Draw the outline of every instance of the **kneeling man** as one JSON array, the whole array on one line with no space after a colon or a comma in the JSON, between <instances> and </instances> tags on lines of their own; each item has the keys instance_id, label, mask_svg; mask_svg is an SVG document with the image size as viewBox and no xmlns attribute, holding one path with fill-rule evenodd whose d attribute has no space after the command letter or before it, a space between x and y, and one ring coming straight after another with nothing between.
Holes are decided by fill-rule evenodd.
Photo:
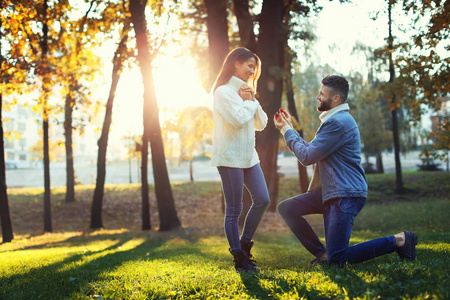
<instances>
[{"instance_id":1,"label":"kneeling man","mask_svg":"<svg viewBox=\"0 0 450 300\"><path fill-rule=\"evenodd\" d=\"M367 196L367 183L364 171L361 165L361 151L359 131L355 121L349 112L349 107L346 101L349 89L349 85L346 79L340 76L333 75L324 78L317 99L319 103L317 110L322 112L320 116L321 124L313 140L309 143L303 140L293 128L290 115L281 109L274 117L274 123L283 135L287 146L304 166L315 164L313 177L308 188L308 192L284 201L278 205L278 212L292 231L307 250L316 257L311 263L318 264L327 263L337 265L357 263L396 251L401 258L414 260L417 241L417 235L407 231L357 244L349 247L349 241L354 220L363 207ZM326 247L322 244L313 230L303 216L311 214L323 214L325 234Z\"/></svg>"}]
</instances>

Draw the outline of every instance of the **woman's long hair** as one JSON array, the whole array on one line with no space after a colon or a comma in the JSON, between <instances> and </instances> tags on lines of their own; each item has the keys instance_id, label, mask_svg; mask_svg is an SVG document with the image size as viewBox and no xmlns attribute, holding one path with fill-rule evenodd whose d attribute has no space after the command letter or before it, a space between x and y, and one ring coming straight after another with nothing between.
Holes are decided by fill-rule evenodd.
<instances>
[{"instance_id":1,"label":"woman's long hair","mask_svg":"<svg viewBox=\"0 0 450 300\"><path fill-rule=\"evenodd\" d=\"M256 93L257 84L261 71L261 62L258 56L249 50L243 47L239 47L234 49L230 51L225 60L221 69L213 86L213 93L220 86L226 84L230 79L233 75L235 71L235 65L236 61L242 63L251 58L255 58L256 62L254 74L250 77L247 83Z\"/></svg>"}]
</instances>

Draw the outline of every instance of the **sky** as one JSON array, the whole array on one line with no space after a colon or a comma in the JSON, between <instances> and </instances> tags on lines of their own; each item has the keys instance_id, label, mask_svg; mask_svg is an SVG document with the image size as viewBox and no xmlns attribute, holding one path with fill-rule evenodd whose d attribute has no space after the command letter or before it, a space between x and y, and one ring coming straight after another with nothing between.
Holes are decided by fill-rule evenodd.
<instances>
[{"instance_id":1,"label":"sky","mask_svg":"<svg viewBox=\"0 0 450 300\"><path fill-rule=\"evenodd\" d=\"M377 12L385 10L386 1L382 0L370 0L352 1L355 3L349 3L341 4L337 1L320 0L318 4L324 7L316 21L317 30L316 33L318 39L315 44L316 53L320 63L330 65L342 74L347 74L351 71L365 71L365 60L364 55L351 52L357 41L368 46L377 47L381 46L385 43L384 40L388 33L387 22L380 14L380 18L374 21L370 18Z\"/></svg>"}]
</instances>

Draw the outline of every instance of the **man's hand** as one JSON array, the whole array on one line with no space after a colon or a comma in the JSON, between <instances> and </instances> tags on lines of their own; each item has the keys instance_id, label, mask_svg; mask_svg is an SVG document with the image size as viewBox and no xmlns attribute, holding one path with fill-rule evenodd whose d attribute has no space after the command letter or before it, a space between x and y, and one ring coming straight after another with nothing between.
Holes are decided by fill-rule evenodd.
<instances>
[{"instance_id":1,"label":"man's hand","mask_svg":"<svg viewBox=\"0 0 450 300\"><path fill-rule=\"evenodd\" d=\"M274 115L274 124L277 129L280 130L285 126L288 125L292 126L291 119L291 117L289 113L280 108L280 111Z\"/></svg>"},{"instance_id":2,"label":"man's hand","mask_svg":"<svg viewBox=\"0 0 450 300\"><path fill-rule=\"evenodd\" d=\"M255 93L253 89L247 85L243 85L239 90L239 94L243 100L249 100L253 101L254 99L254 95Z\"/></svg>"}]
</instances>

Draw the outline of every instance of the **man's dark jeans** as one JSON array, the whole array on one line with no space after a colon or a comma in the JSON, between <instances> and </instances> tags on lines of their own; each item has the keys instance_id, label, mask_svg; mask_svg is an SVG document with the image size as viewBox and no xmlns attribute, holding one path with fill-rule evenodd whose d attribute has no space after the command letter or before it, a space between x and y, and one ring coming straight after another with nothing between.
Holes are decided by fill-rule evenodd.
<instances>
[{"instance_id":1,"label":"man's dark jeans","mask_svg":"<svg viewBox=\"0 0 450 300\"><path fill-rule=\"evenodd\" d=\"M396 240L394 236L388 236L357 244L349 247L349 241L354 220L365 204L365 198L341 198L331 199L322 204L322 196L320 190L299 195L284 201L278 205L278 211L281 216L289 227L306 249L318 258L326 252L328 263L342 265L346 263L356 263L364 261L389 253L394 252L396 247ZM310 214L323 214L326 245L326 249L309 224L303 217Z\"/></svg>"}]
</instances>

